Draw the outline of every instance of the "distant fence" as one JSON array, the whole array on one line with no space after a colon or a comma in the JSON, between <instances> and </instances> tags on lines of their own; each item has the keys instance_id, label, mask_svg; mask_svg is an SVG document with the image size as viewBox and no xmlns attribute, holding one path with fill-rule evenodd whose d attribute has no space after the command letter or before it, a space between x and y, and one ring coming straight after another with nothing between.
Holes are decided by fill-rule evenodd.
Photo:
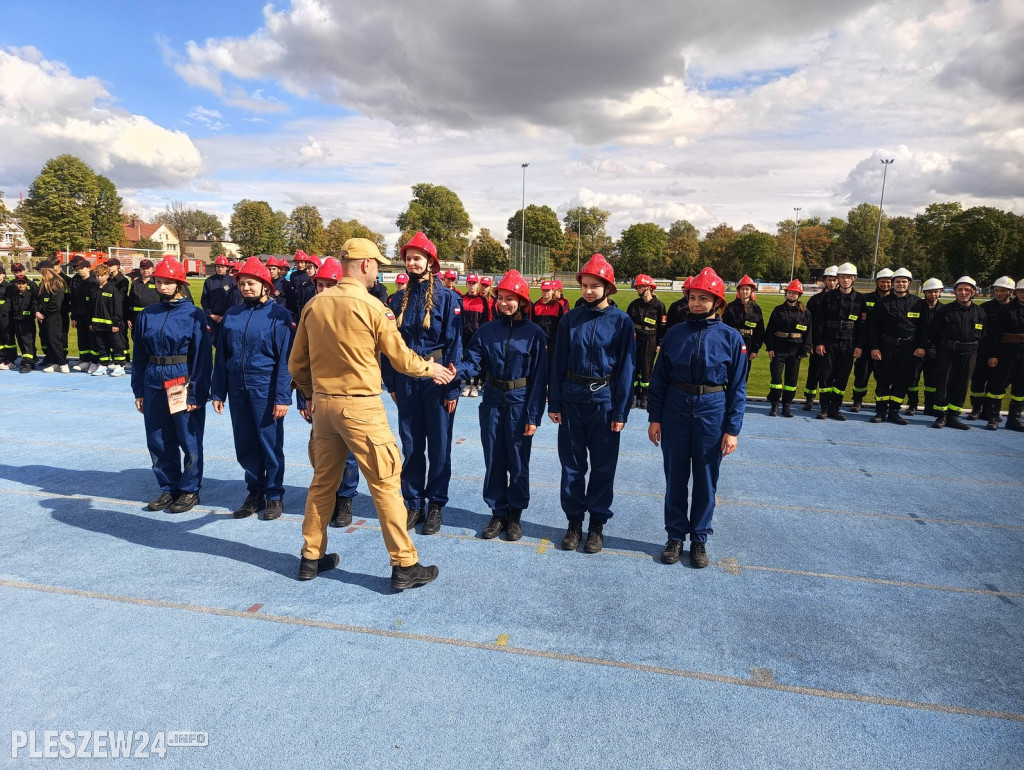
<instances>
[{"instance_id":1,"label":"distant fence","mask_svg":"<svg viewBox=\"0 0 1024 770\"><path fill-rule=\"evenodd\" d=\"M552 274L552 260L550 255L551 249L547 247L511 239L509 249L509 269L515 269L528 279L548 277Z\"/></svg>"}]
</instances>

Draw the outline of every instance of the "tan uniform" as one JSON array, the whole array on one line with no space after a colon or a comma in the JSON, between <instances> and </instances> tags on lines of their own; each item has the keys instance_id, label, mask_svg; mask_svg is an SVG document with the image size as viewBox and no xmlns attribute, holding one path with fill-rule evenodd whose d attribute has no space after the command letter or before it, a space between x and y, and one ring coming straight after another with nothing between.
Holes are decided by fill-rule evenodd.
<instances>
[{"instance_id":1,"label":"tan uniform","mask_svg":"<svg viewBox=\"0 0 1024 770\"><path fill-rule=\"evenodd\" d=\"M356 279L343 278L337 284L312 298L302 312L289 360L289 369L294 385L310 402L313 423L310 450L315 475L308 491L303 526L303 558L318 559L326 554L328 523L332 514L347 455L351 449L371 491L392 566L407 567L418 563L418 555L407 530L407 514L400 488L402 457L391 432L382 401L379 353L385 354L395 370L412 377L430 377L433 363L413 353L404 343L392 313Z\"/></svg>"}]
</instances>

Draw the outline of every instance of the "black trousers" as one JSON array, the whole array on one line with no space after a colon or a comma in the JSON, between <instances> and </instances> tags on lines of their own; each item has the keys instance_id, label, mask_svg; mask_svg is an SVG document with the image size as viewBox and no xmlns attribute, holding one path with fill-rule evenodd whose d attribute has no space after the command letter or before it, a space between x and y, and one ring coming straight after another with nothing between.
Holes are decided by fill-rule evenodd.
<instances>
[{"instance_id":1,"label":"black trousers","mask_svg":"<svg viewBox=\"0 0 1024 770\"><path fill-rule=\"evenodd\" d=\"M917 371L917 359L913 354L915 349L913 344L896 345L883 343L881 349L882 360L874 362L874 372L876 380L876 410L884 410L890 404L900 405L904 399Z\"/></svg>"},{"instance_id":2,"label":"black trousers","mask_svg":"<svg viewBox=\"0 0 1024 770\"><path fill-rule=\"evenodd\" d=\"M1024 400L1024 346L1018 345L1015 351L1002 346L997 352L998 366L990 370L987 393L989 397L1002 400L1008 385L1011 389L1011 398L1016 401Z\"/></svg>"},{"instance_id":3,"label":"black trousers","mask_svg":"<svg viewBox=\"0 0 1024 770\"><path fill-rule=\"evenodd\" d=\"M804 398L812 398L817 395L819 382L819 368L820 356L812 352L808 358L808 367L805 384L804 393Z\"/></svg>"},{"instance_id":4,"label":"black trousers","mask_svg":"<svg viewBox=\"0 0 1024 770\"><path fill-rule=\"evenodd\" d=\"M79 362L92 363L97 361L95 346L93 335L90 330L91 318L88 316L77 316L72 318L75 322L76 326L79 354Z\"/></svg>"},{"instance_id":5,"label":"black trousers","mask_svg":"<svg viewBox=\"0 0 1024 770\"><path fill-rule=\"evenodd\" d=\"M868 390L869 381L876 368L876 362L870 357L870 351L864 350L862 356L856 360L853 369L854 373L853 396L855 401L863 400Z\"/></svg>"},{"instance_id":6,"label":"black trousers","mask_svg":"<svg viewBox=\"0 0 1024 770\"><path fill-rule=\"evenodd\" d=\"M977 352L958 352L939 346L936 355L936 382L935 409L939 411L945 410L959 414L966 399L969 384L975 367Z\"/></svg>"},{"instance_id":7,"label":"black trousers","mask_svg":"<svg viewBox=\"0 0 1024 770\"><path fill-rule=\"evenodd\" d=\"M4 316L0 321L0 363L12 363L16 357L16 348L13 325L8 316Z\"/></svg>"},{"instance_id":8,"label":"black trousers","mask_svg":"<svg viewBox=\"0 0 1024 770\"><path fill-rule=\"evenodd\" d=\"M644 389L648 387L655 360L657 349L657 340L655 334L637 333L636 338L636 367L634 380L635 386L639 389Z\"/></svg>"},{"instance_id":9,"label":"black trousers","mask_svg":"<svg viewBox=\"0 0 1024 770\"><path fill-rule=\"evenodd\" d=\"M823 411L831 408L838 409L842 402L854 361L853 356L854 344L853 340L837 340L825 344L825 354L819 362L819 395Z\"/></svg>"},{"instance_id":10,"label":"black trousers","mask_svg":"<svg viewBox=\"0 0 1024 770\"><path fill-rule=\"evenodd\" d=\"M769 403L777 403L790 404L794 399L796 391L801 358L798 350L790 352L781 352L777 350L769 363L770 375L770 388L768 396Z\"/></svg>"},{"instance_id":11,"label":"black trousers","mask_svg":"<svg viewBox=\"0 0 1024 770\"><path fill-rule=\"evenodd\" d=\"M13 323L16 340L22 356L22 363L29 362L34 364L36 356L36 323L34 317L19 318Z\"/></svg>"},{"instance_id":12,"label":"black trousers","mask_svg":"<svg viewBox=\"0 0 1024 770\"><path fill-rule=\"evenodd\" d=\"M66 347L66 340L63 333L62 318L59 313L47 315L39 324L39 332L41 345L44 355L44 363L62 366L67 364Z\"/></svg>"}]
</instances>

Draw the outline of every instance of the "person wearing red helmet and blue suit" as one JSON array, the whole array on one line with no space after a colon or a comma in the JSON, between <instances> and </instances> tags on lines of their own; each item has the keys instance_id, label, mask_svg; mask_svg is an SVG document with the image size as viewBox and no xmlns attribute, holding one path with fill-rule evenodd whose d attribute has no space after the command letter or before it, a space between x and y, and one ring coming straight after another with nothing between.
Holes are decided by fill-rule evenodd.
<instances>
[{"instance_id":1,"label":"person wearing red helmet and blue suit","mask_svg":"<svg viewBox=\"0 0 1024 770\"><path fill-rule=\"evenodd\" d=\"M230 308L225 312L213 375L211 399L214 410L223 415L225 401L229 406L236 457L243 470L248 493L243 503L234 513L234 518L243 518L264 511L264 520L278 519L283 512L284 442L284 418L291 403L291 381L287 363L296 324L288 310L272 300L273 282L268 268L256 257L250 257L239 271L237 279L244 305Z\"/></svg>"},{"instance_id":2,"label":"person wearing red helmet and blue suit","mask_svg":"<svg viewBox=\"0 0 1024 770\"><path fill-rule=\"evenodd\" d=\"M131 380L136 407L144 416L148 445L161 495L146 506L151 511L168 510L172 513L185 512L198 504L203 475L203 441L206 409L212 373L212 336L206 313L184 297L190 292L184 265L168 255L154 269L154 278L161 302L146 307L136 318ZM184 387L184 398L180 408L175 403L175 393Z\"/></svg>"},{"instance_id":3,"label":"person wearing red helmet and blue suit","mask_svg":"<svg viewBox=\"0 0 1024 770\"><path fill-rule=\"evenodd\" d=\"M397 373L384 358L381 363L384 384L398 407L400 435L404 460L401 476L402 491L407 507L409 529L424 520L422 534L437 534L442 524L442 510L448 501L451 472L451 440L459 389L457 381L441 386L428 379L417 379ZM440 267L436 247L423 232L417 232L400 250L409 280L405 288L390 298L391 307L406 345L417 354L451 368L462 360L461 300L455 293L445 288L437 277Z\"/></svg>"},{"instance_id":4,"label":"person wearing red helmet and blue suit","mask_svg":"<svg viewBox=\"0 0 1024 770\"><path fill-rule=\"evenodd\" d=\"M696 568L707 567L706 541L713 532L712 523L721 459L735 450L743 419L746 395L746 371L749 364L745 342L738 331L719 320L726 304L724 281L709 267L693 278L688 293L689 313L686 321L672 326L665 335L648 392L648 437L657 446L661 441L666 481L664 513L668 541L660 557L666 565L678 562L684 540L690 536L690 564ZM688 483L693 476L692 494L688 506Z\"/></svg>"},{"instance_id":5,"label":"person wearing red helmet and blue suit","mask_svg":"<svg viewBox=\"0 0 1024 770\"><path fill-rule=\"evenodd\" d=\"M481 534L482 539L492 539L504 530L509 542L522 538L521 516L530 501L529 468L533 437L544 413L547 384L546 338L543 330L529 319L530 292L528 283L517 270L511 270L499 281L495 306L496 318L480 327L471 340L457 369L460 379L480 376L484 381L483 395L479 408L479 421L485 468L483 499L492 512L492 518Z\"/></svg>"},{"instance_id":6,"label":"person wearing red helmet and blue suit","mask_svg":"<svg viewBox=\"0 0 1024 770\"><path fill-rule=\"evenodd\" d=\"M574 550L578 547L586 514L590 513L589 531L584 549L586 553L596 553L603 549L604 526L613 514L611 509L621 432L626 423L632 401L636 359L636 341L632 321L622 310L610 306L609 297L616 292L613 268L601 254L594 254L577 275L582 291L583 304L569 311L559 323L549 379L548 410L550 419L558 425L558 453L562 465L561 484L561 505L569 525L561 543L562 550ZM587 480L588 460L591 474Z\"/></svg>"}]
</instances>

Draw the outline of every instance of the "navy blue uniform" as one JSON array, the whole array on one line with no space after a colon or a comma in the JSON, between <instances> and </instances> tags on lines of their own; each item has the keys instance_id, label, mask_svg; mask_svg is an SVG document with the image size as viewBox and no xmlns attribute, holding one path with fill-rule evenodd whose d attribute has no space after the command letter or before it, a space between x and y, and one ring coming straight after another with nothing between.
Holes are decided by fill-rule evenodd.
<instances>
[{"instance_id":1,"label":"navy blue uniform","mask_svg":"<svg viewBox=\"0 0 1024 770\"><path fill-rule=\"evenodd\" d=\"M539 326L527 319L517 320L501 316L496 320L485 323L471 339L458 370L461 380L481 377L485 385L479 407L479 420L485 467L483 500L498 518L506 518L508 509L524 510L529 504L529 466L533 437L523 435L527 425L539 426L544 411L547 383L546 335Z\"/></svg>"},{"instance_id":2,"label":"navy blue uniform","mask_svg":"<svg viewBox=\"0 0 1024 770\"><path fill-rule=\"evenodd\" d=\"M428 379L416 379L396 373L385 357L381 362L384 384L389 393L395 394L399 415L399 432L404 460L402 472L402 492L410 511L421 511L425 501L436 503L442 507L447 503L451 469L451 437L455 414L446 412L444 401L458 399L459 387L454 381L448 385L437 385ZM406 288L391 297L390 304L397 320L401 315L400 331L407 346L416 353L445 365L458 364L462 357L461 301L456 293L444 287L436 277L417 281L412 275ZM425 294L433 281L433 299L428 328L424 329ZM406 291L409 297L404 316L401 309Z\"/></svg>"},{"instance_id":3,"label":"navy blue uniform","mask_svg":"<svg viewBox=\"0 0 1024 770\"><path fill-rule=\"evenodd\" d=\"M632 320L622 311L611 306L600 311L584 305L567 312L559 324L549 379L549 413L562 414L558 430L558 451L562 465L561 488L561 506L569 521L582 522L589 510L592 525L603 525L613 514L611 509L621 433L611 431L611 422L626 423L632 401L632 384L635 372L636 344ZM587 478L588 460L592 467L588 485Z\"/></svg>"},{"instance_id":4,"label":"navy blue uniform","mask_svg":"<svg viewBox=\"0 0 1024 770\"><path fill-rule=\"evenodd\" d=\"M203 286L201 297L201 308L206 311L208 321L213 337L213 345L218 346L221 323L213 319L214 315L222 317L230 307L241 304L242 299L235 279L228 274L222 276L216 274L207 278Z\"/></svg>"},{"instance_id":5,"label":"navy blue uniform","mask_svg":"<svg viewBox=\"0 0 1024 770\"><path fill-rule=\"evenodd\" d=\"M291 272L286 293L286 308L293 313L294 319L298 320L305 305L316 293L315 283L306 271L296 269Z\"/></svg>"},{"instance_id":6,"label":"navy blue uniform","mask_svg":"<svg viewBox=\"0 0 1024 770\"><path fill-rule=\"evenodd\" d=\"M290 312L272 301L258 302L254 300L228 309L223 318L220 342L214 368L211 400L228 402L237 460L245 472L245 480L249 493L261 495L268 500L282 500L284 491L284 421L273 417L275 405L291 405L290 377L287 365L295 324Z\"/></svg>"},{"instance_id":7,"label":"navy blue uniform","mask_svg":"<svg viewBox=\"0 0 1024 770\"><path fill-rule=\"evenodd\" d=\"M648 392L649 423L660 423L666 487L664 509L665 527L670 540L684 541L689 534L691 542L704 543L713 532L712 523L721 458L721 446L724 434L738 435L742 426L746 395L747 352L740 333L715 318L691 319L671 327L665 335ZM710 393L694 393L695 385L724 388ZM687 495L691 469L693 478L691 501L688 512Z\"/></svg>"},{"instance_id":8,"label":"navy blue uniform","mask_svg":"<svg viewBox=\"0 0 1024 770\"><path fill-rule=\"evenodd\" d=\"M137 316L131 378L134 397L143 399L143 414L153 469L162 492L176 496L180 493L199 493L203 473L203 438L206 408L212 372L212 338L205 313L184 298L149 306ZM195 410L170 414L164 383L181 377L188 378L188 403L197 406ZM179 451L185 455L183 467Z\"/></svg>"}]
</instances>

